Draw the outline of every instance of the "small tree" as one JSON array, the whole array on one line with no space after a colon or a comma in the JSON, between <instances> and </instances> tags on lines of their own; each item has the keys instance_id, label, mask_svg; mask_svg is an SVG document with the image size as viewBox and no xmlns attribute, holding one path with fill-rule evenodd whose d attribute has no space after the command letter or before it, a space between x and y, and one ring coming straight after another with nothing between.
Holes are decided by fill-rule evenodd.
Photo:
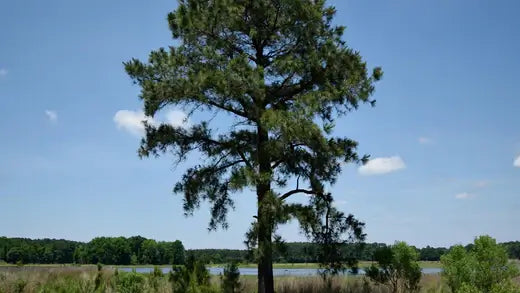
<instances>
[{"instance_id":1,"label":"small tree","mask_svg":"<svg viewBox=\"0 0 520 293\"><path fill-rule=\"evenodd\" d=\"M443 275L452 291L457 293L464 292L518 292L519 288L512 283L512 279L519 274L518 269L509 261L507 252L504 247L496 243L496 240L489 236L480 236L474 240L474 245L470 246L470 250L466 251L462 246L455 246L445 255L441 257L441 262L443 266Z\"/></svg>"},{"instance_id":2,"label":"small tree","mask_svg":"<svg viewBox=\"0 0 520 293\"><path fill-rule=\"evenodd\" d=\"M225 293L231 293L240 292L240 273L237 264L233 262L229 264L224 268L224 272L221 281L222 291Z\"/></svg>"},{"instance_id":3,"label":"small tree","mask_svg":"<svg viewBox=\"0 0 520 293\"><path fill-rule=\"evenodd\" d=\"M192 293L211 292L210 279L210 275L203 262L196 260L193 255L189 255L186 261L185 266L174 266L170 274L169 279L172 285L173 292L188 293Z\"/></svg>"},{"instance_id":4,"label":"small tree","mask_svg":"<svg viewBox=\"0 0 520 293\"><path fill-rule=\"evenodd\" d=\"M415 249L404 242L397 242L396 244L390 247L384 247L377 250L374 255L374 259L377 263L377 265L373 265L366 269L366 276L377 283L389 286L392 292L416 292L420 289L419 284L422 274L418 262L418 254Z\"/></svg>"},{"instance_id":5,"label":"small tree","mask_svg":"<svg viewBox=\"0 0 520 293\"><path fill-rule=\"evenodd\" d=\"M449 287L451 288L452 292L455 292L461 288L462 288L463 284L468 284L473 283L473 271L476 264L473 258L470 258L465 248L461 245L456 245L451 248L449 252L441 257L441 262L443 266L443 271L442 273ZM466 285L464 290L469 290Z\"/></svg>"}]
</instances>

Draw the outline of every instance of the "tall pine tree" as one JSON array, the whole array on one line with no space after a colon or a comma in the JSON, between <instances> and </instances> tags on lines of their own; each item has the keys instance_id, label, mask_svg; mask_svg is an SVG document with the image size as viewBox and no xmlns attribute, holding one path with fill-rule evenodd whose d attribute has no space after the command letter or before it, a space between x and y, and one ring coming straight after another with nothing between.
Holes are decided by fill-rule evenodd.
<instances>
[{"instance_id":1,"label":"tall pine tree","mask_svg":"<svg viewBox=\"0 0 520 293\"><path fill-rule=\"evenodd\" d=\"M350 49L342 39L344 28L331 23L336 11L322 0L180 0L177 9L168 15L169 26L178 45L153 51L146 63L135 59L125 63L126 71L140 87L145 114L152 117L167 105L181 107L191 115L199 111L230 114L236 119L226 133L215 134L212 118L186 127L146 124L146 133L139 150L140 157L172 152L177 160L184 160L192 150L202 154L200 164L187 170L180 181L175 184L174 192L184 194L184 209L190 215L203 199L211 203L210 229L227 226L226 215L233 202L231 195L249 187L256 188L257 214L245 242L256 248L258 263L258 293L273 292L272 254L274 241L280 238L274 234L278 225L292 219L298 219L304 232L322 245L322 261L331 265L332 269L342 268L342 257L337 245L347 241L363 240L362 224L351 216L345 216L331 205L332 197L324 188L335 182L344 163L365 161L367 157L359 157L356 152L357 143L351 139L333 136L335 121L362 103L375 103L370 97L374 90L373 83L381 78L382 72L378 67L370 73L360 54ZM287 198L298 194L310 195L309 205L287 203Z\"/></svg>"}]
</instances>

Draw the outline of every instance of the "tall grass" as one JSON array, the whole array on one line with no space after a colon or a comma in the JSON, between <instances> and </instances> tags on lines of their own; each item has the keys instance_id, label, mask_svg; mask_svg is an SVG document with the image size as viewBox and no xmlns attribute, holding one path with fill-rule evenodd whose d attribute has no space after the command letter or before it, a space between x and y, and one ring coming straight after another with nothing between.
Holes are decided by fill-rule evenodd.
<instances>
[{"instance_id":1,"label":"tall grass","mask_svg":"<svg viewBox=\"0 0 520 293\"><path fill-rule=\"evenodd\" d=\"M170 276L158 270L148 274L143 274L132 272L122 272L109 268L104 268L98 271L93 265L86 267L8 267L0 268L0 293L23 292L33 293L40 292L77 293L98 292L118 292L127 293L154 292L167 293L174 292L175 287ZM371 283L362 277L334 277L325 282L321 277L316 276L312 277L275 277L275 290L279 293L390 293L388 288ZM421 292L433 293L450 292L438 275L424 275L421 284ZM217 276L212 276L208 285L203 288L193 286L186 290L190 293L221 292L221 278ZM239 292L257 293L257 282L255 276L241 276Z\"/></svg>"}]
</instances>

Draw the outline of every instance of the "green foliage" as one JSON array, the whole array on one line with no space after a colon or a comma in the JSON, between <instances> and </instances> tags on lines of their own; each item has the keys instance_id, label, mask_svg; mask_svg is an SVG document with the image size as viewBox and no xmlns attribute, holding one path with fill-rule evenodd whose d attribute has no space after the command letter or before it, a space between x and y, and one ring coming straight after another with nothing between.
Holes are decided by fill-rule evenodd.
<instances>
[{"instance_id":1,"label":"green foliage","mask_svg":"<svg viewBox=\"0 0 520 293\"><path fill-rule=\"evenodd\" d=\"M84 293L101 292L105 292L106 287L102 286L95 290L92 280L85 279L81 278L75 278L71 276L61 276L59 277L50 279L39 287L37 292L44 293Z\"/></svg>"},{"instance_id":2,"label":"green foliage","mask_svg":"<svg viewBox=\"0 0 520 293\"><path fill-rule=\"evenodd\" d=\"M24 292L26 285L27 287L27 282L25 280L19 279L13 284L12 289L14 293L20 293Z\"/></svg>"},{"instance_id":3,"label":"green foliage","mask_svg":"<svg viewBox=\"0 0 520 293\"><path fill-rule=\"evenodd\" d=\"M146 281L146 277L142 274L134 272L120 272L117 277L116 284L117 292L126 293L140 293L145 291Z\"/></svg>"},{"instance_id":4,"label":"green foliage","mask_svg":"<svg viewBox=\"0 0 520 293\"><path fill-rule=\"evenodd\" d=\"M512 292L520 290L511 283L512 278L519 274L518 270L515 265L509 262L507 253L505 248L496 243L495 239L488 236L481 236L476 238L468 253L462 246L454 246L447 255L442 256L441 261L443 265L443 275L453 292L473 292L470 290L476 290L479 292Z\"/></svg>"},{"instance_id":5,"label":"green foliage","mask_svg":"<svg viewBox=\"0 0 520 293\"><path fill-rule=\"evenodd\" d=\"M217 249L193 249L186 251L190 254L193 255L196 259L201 261L207 264L211 263L216 264L235 262L243 262L246 258L247 254L247 250Z\"/></svg>"},{"instance_id":6,"label":"green foliage","mask_svg":"<svg viewBox=\"0 0 520 293\"><path fill-rule=\"evenodd\" d=\"M363 240L362 223L332 208L332 198L325 187L336 182L343 164L363 162L369 157L356 154L357 141L332 135L337 119L365 103L373 104L374 83L383 76L380 67L369 72L360 54L348 47L342 39L344 28L333 24L335 9L326 5L325 1L289 0L271 1L192 0L179 2L178 8L167 16L173 39L178 39L177 47L162 48L151 52L147 62L133 59L125 63L125 70L141 89L144 113L152 117L166 107L183 107L191 117L195 112L205 112L214 115L231 115L234 120L228 129L219 125L218 135L210 118L182 126L145 124L146 133L139 150L140 157L174 154L176 163L185 160L191 151L196 151L202 160L199 164L188 169L174 188L174 192L184 194L184 211L190 216L203 200L209 202L211 215L208 229L227 228L226 216L233 203L232 194L250 187L256 188L258 204L257 216L248 234L247 243L256 248L259 265L259 291L273 292L272 275L273 239L281 239L275 233L279 225L296 218L308 236L323 246L321 255L324 263L335 271L343 268L342 262L351 258L340 255L337 243ZM289 203L286 199L296 194L312 195L307 205ZM290 181L295 187L285 192Z\"/></svg>"},{"instance_id":7,"label":"green foliage","mask_svg":"<svg viewBox=\"0 0 520 293\"><path fill-rule=\"evenodd\" d=\"M18 263L23 264L35 263L39 264L60 263L94 264L99 263L115 265L142 264L183 264L185 251L181 241L167 242L157 242L138 236L128 238L122 237L98 237L87 243L64 240L46 239L33 240L22 238L14 238L0 237L0 261L4 260L9 263Z\"/></svg>"},{"instance_id":8,"label":"green foliage","mask_svg":"<svg viewBox=\"0 0 520 293\"><path fill-rule=\"evenodd\" d=\"M161 269L157 266L154 266L153 272L149 274L149 283L155 292L156 291L158 290L160 285L160 281L163 277L163 273Z\"/></svg>"},{"instance_id":9,"label":"green foliage","mask_svg":"<svg viewBox=\"0 0 520 293\"><path fill-rule=\"evenodd\" d=\"M224 272L222 277L221 278L221 288L223 293L234 293L241 292L240 275L239 269L235 263L230 263L224 268Z\"/></svg>"},{"instance_id":10,"label":"green foliage","mask_svg":"<svg viewBox=\"0 0 520 293\"><path fill-rule=\"evenodd\" d=\"M438 248L427 246L427 247L420 249L419 250L419 259L425 261L439 261L441 256L449 251L448 250L447 248L439 247Z\"/></svg>"},{"instance_id":11,"label":"green foliage","mask_svg":"<svg viewBox=\"0 0 520 293\"><path fill-rule=\"evenodd\" d=\"M139 264L138 257L137 258L136 254L132 254L130 258L130 263L131 265L135 265Z\"/></svg>"},{"instance_id":12,"label":"green foliage","mask_svg":"<svg viewBox=\"0 0 520 293\"><path fill-rule=\"evenodd\" d=\"M26 264L33 263L72 263L74 251L79 244L79 242L54 239L43 239L33 240L25 238L14 238L0 237L0 259L10 263L16 263L19 261Z\"/></svg>"},{"instance_id":13,"label":"green foliage","mask_svg":"<svg viewBox=\"0 0 520 293\"><path fill-rule=\"evenodd\" d=\"M100 289L103 275L102 268L102 266L99 262L97 265L97 271L96 276L94 282L95 290L96 290Z\"/></svg>"},{"instance_id":14,"label":"green foliage","mask_svg":"<svg viewBox=\"0 0 520 293\"><path fill-rule=\"evenodd\" d=\"M191 255L187 258L185 266L181 267L173 267L173 270L170 272L169 279L171 283L173 292L186 293L209 293L214 291L210 284L210 276L208 271L205 266L202 262L198 261Z\"/></svg>"},{"instance_id":15,"label":"green foliage","mask_svg":"<svg viewBox=\"0 0 520 293\"><path fill-rule=\"evenodd\" d=\"M481 291L475 286L467 283L463 283L457 291L454 292L459 293L482 293L482 291Z\"/></svg>"},{"instance_id":16,"label":"green foliage","mask_svg":"<svg viewBox=\"0 0 520 293\"><path fill-rule=\"evenodd\" d=\"M415 249L404 242L398 242L390 247L384 247L376 251L374 258L377 264L365 269L367 277L377 283L386 285L390 287L392 292L416 292L420 289L419 284L422 274L417 261L418 255Z\"/></svg>"},{"instance_id":17,"label":"green foliage","mask_svg":"<svg viewBox=\"0 0 520 293\"><path fill-rule=\"evenodd\" d=\"M458 245L451 248L448 254L442 256L441 260L443 267L443 274L449 287L450 287L454 293L466 283L471 283L473 280L473 272L476 265L475 260L469 256L465 248L460 245Z\"/></svg>"},{"instance_id":18,"label":"green foliage","mask_svg":"<svg viewBox=\"0 0 520 293\"><path fill-rule=\"evenodd\" d=\"M520 241L514 241L503 243L501 244L507 251L510 259L519 259L520 261Z\"/></svg>"}]
</instances>

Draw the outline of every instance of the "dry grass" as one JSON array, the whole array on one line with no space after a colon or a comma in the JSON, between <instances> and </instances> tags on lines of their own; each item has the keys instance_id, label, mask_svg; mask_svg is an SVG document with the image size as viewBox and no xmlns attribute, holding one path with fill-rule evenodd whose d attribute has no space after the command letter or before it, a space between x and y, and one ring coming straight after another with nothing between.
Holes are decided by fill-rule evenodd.
<instances>
[{"instance_id":1,"label":"dry grass","mask_svg":"<svg viewBox=\"0 0 520 293\"><path fill-rule=\"evenodd\" d=\"M6 267L0 268L0 293L23 292L34 293L38 292L122 292L115 284L114 270L109 268L102 271L101 283L96 291L95 288L96 268L92 266L80 267L70 266L66 267ZM388 288L369 283L362 277L334 277L327 283L320 277L281 277L275 278L275 285L277 293L363 293L367 292L382 293L389 292ZM157 280L154 287L149 276L145 275L145 284L137 291L122 290L125 292L155 292L168 293L173 291L166 275ZM421 283L421 292L434 293L448 292L439 275L425 275ZM257 285L256 276L242 276L241 281L241 292L255 293ZM215 276L211 281L214 292L219 292L219 278Z\"/></svg>"}]
</instances>

